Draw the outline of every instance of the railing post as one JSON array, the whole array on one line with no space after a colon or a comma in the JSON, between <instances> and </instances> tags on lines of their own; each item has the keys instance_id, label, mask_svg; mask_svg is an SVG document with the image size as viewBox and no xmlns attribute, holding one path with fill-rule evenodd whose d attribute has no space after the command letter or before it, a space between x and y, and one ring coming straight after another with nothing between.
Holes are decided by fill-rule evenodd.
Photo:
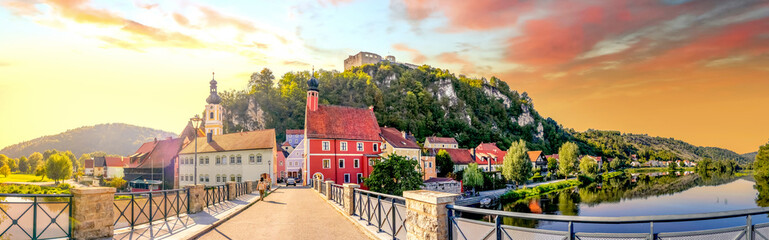
<instances>
[{"instance_id":1,"label":"railing post","mask_svg":"<svg viewBox=\"0 0 769 240\"><path fill-rule=\"evenodd\" d=\"M568 238L569 240L573 240L575 236L574 237L573 222L569 221L568 226L568 235L569 233Z\"/></svg>"},{"instance_id":2,"label":"railing post","mask_svg":"<svg viewBox=\"0 0 769 240\"><path fill-rule=\"evenodd\" d=\"M38 203L37 201L37 197L33 197L33 220L32 225L33 230L32 239L37 239L37 207Z\"/></svg>"},{"instance_id":3,"label":"railing post","mask_svg":"<svg viewBox=\"0 0 769 240\"><path fill-rule=\"evenodd\" d=\"M396 240L396 212L395 199L393 198L391 198L391 211L392 219L391 223L392 229L392 234L393 240Z\"/></svg>"},{"instance_id":4,"label":"railing post","mask_svg":"<svg viewBox=\"0 0 769 240\"><path fill-rule=\"evenodd\" d=\"M68 237L69 239L73 239L72 230L73 224L72 211L72 201L73 197L69 197L69 210L68 208L70 218L69 219L68 224L69 222L68 231Z\"/></svg>"},{"instance_id":5,"label":"railing post","mask_svg":"<svg viewBox=\"0 0 769 240\"><path fill-rule=\"evenodd\" d=\"M110 187L87 187L83 188L75 188L71 189L72 195L72 213L71 217L74 225L73 227L72 238L77 239L92 239L111 238L114 233L114 224L115 219L113 206L115 189Z\"/></svg>"},{"instance_id":6,"label":"railing post","mask_svg":"<svg viewBox=\"0 0 769 240\"><path fill-rule=\"evenodd\" d=\"M325 186L324 184L326 195L326 199L328 200L332 200L332 191L333 189L332 184L334 184L334 181L328 180L329 181L325 181Z\"/></svg>"},{"instance_id":7,"label":"railing post","mask_svg":"<svg viewBox=\"0 0 769 240\"><path fill-rule=\"evenodd\" d=\"M745 239L749 240L753 240L753 230L752 217L751 215L747 215L746 236L747 238Z\"/></svg>"},{"instance_id":8,"label":"railing post","mask_svg":"<svg viewBox=\"0 0 769 240\"><path fill-rule=\"evenodd\" d=\"M237 196L237 192L236 188L237 186L235 182L228 182L226 183L227 189L227 200L230 201L236 198Z\"/></svg>"},{"instance_id":9,"label":"railing post","mask_svg":"<svg viewBox=\"0 0 769 240\"><path fill-rule=\"evenodd\" d=\"M403 196L406 200L407 216L406 220L407 230L407 239L424 240L431 240L446 239L451 237L451 227L450 220L452 216L450 212L446 207L448 205L453 205L457 196L460 195L447 193L424 190L417 190L415 191L404 191Z\"/></svg>"},{"instance_id":10,"label":"railing post","mask_svg":"<svg viewBox=\"0 0 769 240\"><path fill-rule=\"evenodd\" d=\"M650 222L650 234L649 239L651 240L655 240L656 238L654 231L654 226L653 222Z\"/></svg>"},{"instance_id":11,"label":"railing post","mask_svg":"<svg viewBox=\"0 0 769 240\"><path fill-rule=\"evenodd\" d=\"M343 196L344 196L342 200L345 211L349 217L355 214L355 189L357 189L361 186L357 184L347 183L345 183L343 186L344 191Z\"/></svg>"},{"instance_id":12,"label":"railing post","mask_svg":"<svg viewBox=\"0 0 769 240\"><path fill-rule=\"evenodd\" d=\"M378 214L377 221L378 232L382 232L381 227L383 223L381 215L382 215L381 196L379 195L377 195L377 210Z\"/></svg>"},{"instance_id":13,"label":"railing post","mask_svg":"<svg viewBox=\"0 0 769 240\"><path fill-rule=\"evenodd\" d=\"M150 190L149 195L148 203L149 205L149 217L148 221L150 226L152 226L153 220L153 207L152 209L153 201L152 193Z\"/></svg>"},{"instance_id":14,"label":"railing post","mask_svg":"<svg viewBox=\"0 0 769 240\"><path fill-rule=\"evenodd\" d=\"M502 233L501 224L502 220L500 215L497 215L495 219L495 223L496 227L495 226L496 232L496 239L498 240L502 240Z\"/></svg>"},{"instance_id":15,"label":"railing post","mask_svg":"<svg viewBox=\"0 0 769 240\"><path fill-rule=\"evenodd\" d=\"M131 204L131 229L133 229L135 225L136 219L137 218L134 214L134 208L136 207L135 200L135 195L131 194L131 200L129 204Z\"/></svg>"},{"instance_id":16,"label":"railing post","mask_svg":"<svg viewBox=\"0 0 769 240\"><path fill-rule=\"evenodd\" d=\"M190 214L200 212L206 207L205 196L205 192L204 185L199 184L197 185L188 185L184 187L187 189L187 212Z\"/></svg>"},{"instance_id":17,"label":"railing post","mask_svg":"<svg viewBox=\"0 0 769 240\"><path fill-rule=\"evenodd\" d=\"M452 240L453 240L453 226L452 222L453 214L453 209L447 209L447 222L446 220L447 226L447 239ZM408 232L410 232L409 230Z\"/></svg>"}]
</instances>

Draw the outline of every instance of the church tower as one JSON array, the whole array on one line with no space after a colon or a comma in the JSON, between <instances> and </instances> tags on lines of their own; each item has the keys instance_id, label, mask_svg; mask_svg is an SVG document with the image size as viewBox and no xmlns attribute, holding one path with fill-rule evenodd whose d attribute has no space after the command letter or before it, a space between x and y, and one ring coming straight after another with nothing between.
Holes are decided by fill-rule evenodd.
<instances>
[{"instance_id":1,"label":"church tower","mask_svg":"<svg viewBox=\"0 0 769 240\"><path fill-rule=\"evenodd\" d=\"M214 78L212 72L212 79L210 82L210 94L206 101L207 103L205 111L205 124L204 128L206 133L210 133L213 135L219 135L223 134L223 123L222 125L223 109L220 104L222 99L218 96L217 89L217 82Z\"/></svg>"},{"instance_id":2,"label":"church tower","mask_svg":"<svg viewBox=\"0 0 769 240\"><path fill-rule=\"evenodd\" d=\"M317 79L313 76L312 75L308 82L307 101L306 105L308 111L316 111L318 107L318 101L319 95L318 86L319 84Z\"/></svg>"}]
</instances>

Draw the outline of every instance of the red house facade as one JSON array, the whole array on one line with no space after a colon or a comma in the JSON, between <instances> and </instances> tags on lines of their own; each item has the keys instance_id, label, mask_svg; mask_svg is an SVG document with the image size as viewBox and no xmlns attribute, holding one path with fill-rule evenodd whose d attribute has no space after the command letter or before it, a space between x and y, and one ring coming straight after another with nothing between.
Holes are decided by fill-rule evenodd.
<instances>
[{"instance_id":1,"label":"red house facade","mask_svg":"<svg viewBox=\"0 0 769 240\"><path fill-rule=\"evenodd\" d=\"M308 82L309 90L308 90L305 120L305 154L303 182L308 184L308 178L319 178L325 180L333 180L336 184L351 183L362 183L362 180L370 174L376 161L379 161L382 143L378 123L372 109L327 105L318 105L318 81L313 77Z\"/></svg>"}]
</instances>

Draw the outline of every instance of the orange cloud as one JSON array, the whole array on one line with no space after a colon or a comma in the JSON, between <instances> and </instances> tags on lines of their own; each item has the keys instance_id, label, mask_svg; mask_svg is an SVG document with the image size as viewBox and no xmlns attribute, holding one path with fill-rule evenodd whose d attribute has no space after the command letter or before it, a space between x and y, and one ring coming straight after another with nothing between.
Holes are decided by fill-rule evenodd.
<instances>
[{"instance_id":1,"label":"orange cloud","mask_svg":"<svg viewBox=\"0 0 769 240\"><path fill-rule=\"evenodd\" d=\"M176 23L180 25L185 27L189 27L191 26L188 18L178 13L173 13L172 16Z\"/></svg>"},{"instance_id":2,"label":"orange cloud","mask_svg":"<svg viewBox=\"0 0 769 240\"><path fill-rule=\"evenodd\" d=\"M162 43L166 43L170 46L173 46L189 48L200 48L205 45L196 39L186 35L176 32L171 32L165 31L161 29L148 26L142 24L134 21L128 20L127 24L121 28L122 30L137 35L146 37L156 42Z\"/></svg>"},{"instance_id":3,"label":"orange cloud","mask_svg":"<svg viewBox=\"0 0 769 240\"><path fill-rule=\"evenodd\" d=\"M426 56L422 54L419 50L408 47L406 44L402 43L397 43L392 45L393 48L398 51L408 52L412 54L412 59L415 63L416 64L420 64L425 62L426 60Z\"/></svg>"},{"instance_id":4,"label":"orange cloud","mask_svg":"<svg viewBox=\"0 0 769 240\"><path fill-rule=\"evenodd\" d=\"M241 31L246 32L254 32L258 30L253 23L247 20L225 15L211 8L203 6L199 6L198 8L204 15L204 19L208 27L224 27L228 26L233 27Z\"/></svg>"},{"instance_id":5,"label":"orange cloud","mask_svg":"<svg viewBox=\"0 0 769 240\"><path fill-rule=\"evenodd\" d=\"M54 11L58 12L61 16L81 23L85 23L109 25L119 25L124 23L125 19L114 13L105 10L92 8L86 5L87 0L48 0L47 2L53 7Z\"/></svg>"}]
</instances>

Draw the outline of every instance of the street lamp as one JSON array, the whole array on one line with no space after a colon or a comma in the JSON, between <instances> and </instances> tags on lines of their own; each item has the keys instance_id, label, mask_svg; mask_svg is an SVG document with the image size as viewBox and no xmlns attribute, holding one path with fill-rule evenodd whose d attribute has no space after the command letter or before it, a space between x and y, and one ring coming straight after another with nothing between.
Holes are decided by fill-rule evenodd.
<instances>
[{"instance_id":1,"label":"street lamp","mask_svg":"<svg viewBox=\"0 0 769 240\"><path fill-rule=\"evenodd\" d=\"M269 179L268 185L271 185L272 178L272 174L269 174L268 172L268 181ZM268 160L268 171L272 171L271 164L271 160Z\"/></svg>"},{"instance_id":2,"label":"street lamp","mask_svg":"<svg viewBox=\"0 0 769 240\"><path fill-rule=\"evenodd\" d=\"M197 159L197 140L198 136L197 135L199 127L199 124L202 120L197 113L194 118L189 119L194 123L195 127L195 134L194 138L195 138L194 158L194 184L197 185L197 178L198 180L197 172L197 168L198 164Z\"/></svg>"}]
</instances>

